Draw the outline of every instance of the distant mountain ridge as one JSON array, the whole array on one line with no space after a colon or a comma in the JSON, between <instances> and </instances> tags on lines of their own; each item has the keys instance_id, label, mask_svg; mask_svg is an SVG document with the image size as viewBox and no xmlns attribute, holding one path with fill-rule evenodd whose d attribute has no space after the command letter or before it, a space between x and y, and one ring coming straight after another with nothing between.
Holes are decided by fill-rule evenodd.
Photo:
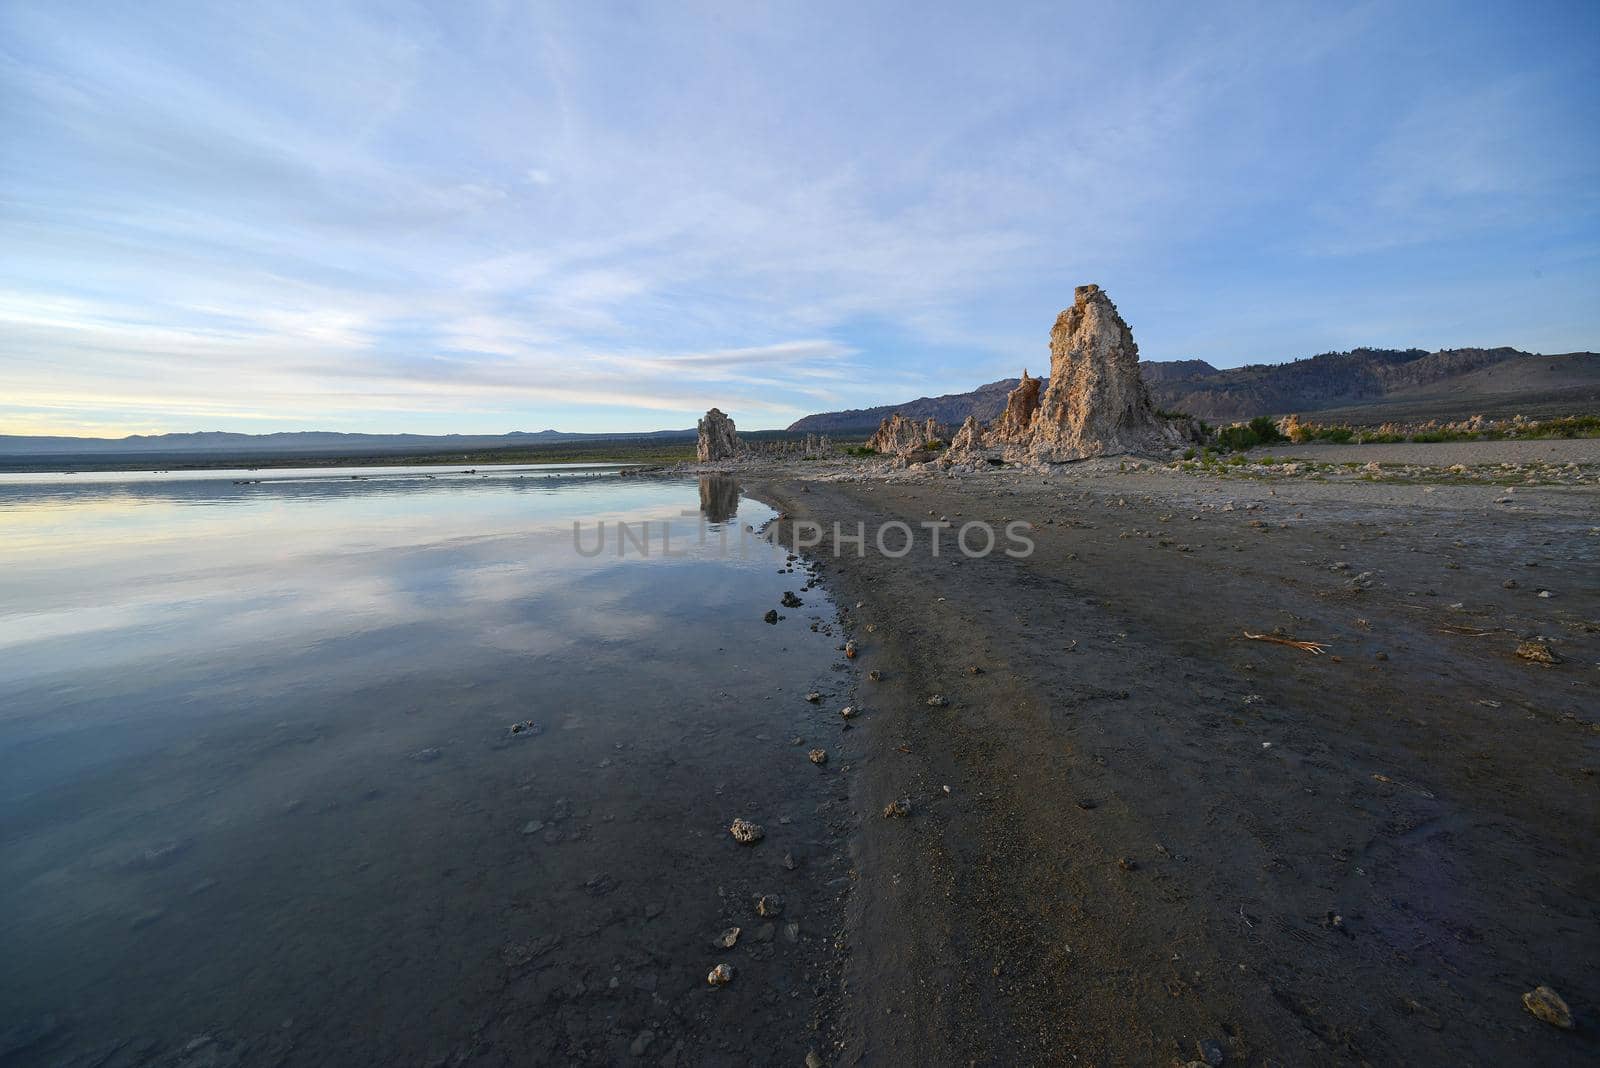
<instances>
[{"instance_id":1,"label":"distant mountain ridge","mask_svg":"<svg viewBox=\"0 0 1600 1068\"><path fill-rule=\"evenodd\" d=\"M181 454L214 452L278 454L305 452L327 455L409 450L438 452L456 449L476 449L557 443L694 439L695 429L626 433L571 433L552 430L533 432L513 432L501 435L475 435L373 434L312 431L251 434L218 431L131 436L117 439L80 437L0 435L0 456Z\"/></svg>"},{"instance_id":2,"label":"distant mountain ridge","mask_svg":"<svg viewBox=\"0 0 1600 1068\"><path fill-rule=\"evenodd\" d=\"M1600 378L1600 356L1586 352L1548 356L1502 347L1442 350L1357 348L1348 352L1327 353L1279 364L1257 364L1222 370L1202 360L1141 361L1141 373L1158 408L1217 422L1387 402L1393 400L1447 396L1466 417L1476 399L1503 401L1522 393L1548 398L1570 393L1574 403L1594 403ZM788 427L791 432L843 434L874 430L883 418L896 412L918 421L929 418L954 426L970 414L987 423L1003 410L1006 395L1020 380L1007 379L983 385L968 393L919 398L904 403L805 416ZM1540 374L1502 375L1498 381L1484 370L1506 364L1528 370L1537 364Z\"/></svg>"}]
</instances>

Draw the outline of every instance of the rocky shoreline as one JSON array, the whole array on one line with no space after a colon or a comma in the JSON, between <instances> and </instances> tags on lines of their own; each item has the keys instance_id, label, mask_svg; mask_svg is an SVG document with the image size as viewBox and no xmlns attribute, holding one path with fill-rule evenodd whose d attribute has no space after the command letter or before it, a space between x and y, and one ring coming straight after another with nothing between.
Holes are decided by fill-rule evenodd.
<instances>
[{"instance_id":1,"label":"rocky shoreline","mask_svg":"<svg viewBox=\"0 0 1600 1068\"><path fill-rule=\"evenodd\" d=\"M1432 466L1411 455L1397 478L1199 471L1138 458L1103 459L1064 468L953 475L867 462L736 464L747 492L785 511L776 536L791 538L795 523L1027 522L1038 549L1026 559L912 552L899 560L822 545L806 555L839 604L860 668L849 754L830 759L849 780L852 879L839 945L845 959L825 1055L828 1063L1136 1063L1141 1064L1584 1063L1596 1056L1594 958L1600 945L1592 861L1600 727L1593 700L1600 649L1600 446L1565 441L1559 462L1532 459L1510 505L1495 481L1459 477L1460 445ZM1535 1014L1544 985L1566 1000L1577 1023L1568 1031ZM1548 662L1518 654L1532 640L1552 651Z\"/></svg>"}]
</instances>

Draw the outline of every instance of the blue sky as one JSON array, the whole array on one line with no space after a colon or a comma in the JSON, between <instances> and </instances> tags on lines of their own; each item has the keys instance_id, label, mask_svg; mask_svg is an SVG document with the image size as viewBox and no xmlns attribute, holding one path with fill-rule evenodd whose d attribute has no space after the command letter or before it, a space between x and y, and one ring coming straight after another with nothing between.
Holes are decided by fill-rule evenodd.
<instances>
[{"instance_id":1,"label":"blue sky","mask_svg":"<svg viewBox=\"0 0 1600 1068\"><path fill-rule=\"evenodd\" d=\"M715 403L748 428L782 426L806 412L905 400L1048 367L1048 329L1078 283L1099 282L1119 304L1148 360L1201 357L1223 367L1358 346L1512 345L1546 353L1600 347L1600 5L1592 3L942 4L96 3L14 0L0 7L0 433L121 433L203 429L473 432L682 428Z\"/></svg>"}]
</instances>

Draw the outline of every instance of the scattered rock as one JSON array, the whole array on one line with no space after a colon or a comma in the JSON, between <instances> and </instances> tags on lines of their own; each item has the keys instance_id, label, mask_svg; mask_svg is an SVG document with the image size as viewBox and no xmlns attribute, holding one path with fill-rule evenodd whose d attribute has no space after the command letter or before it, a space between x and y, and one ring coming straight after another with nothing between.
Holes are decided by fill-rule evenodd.
<instances>
[{"instance_id":1,"label":"scattered rock","mask_svg":"<svg viewBox=\"0 0 1600 1068\"><path fill-rule=\"evenodd\" d=\"M793 591L785 591L780 602L783 607L790 608L796 608L803 607L804 603Z\"/></svg>"},{"instance_id":2,"label":"scattered rock","mask_svg":"<svg viewBox=\"0 0 1600 1068\"><path fill-rule=\"evenodd\" d=\"M813 691L808 693L805 698L807 702L815 704L820 702L822 699L822 693Z\"/></svg>"},{"instance_id":3,"label":"scattered rock","mask_svg":"<svg viewBox=\"0 0 1600 1068\"><path fill-rule=\"evenodd\" d=\"M928 706L937 707L946 707L949 703L948 699L943 694L934 694L929 697L926 702Z\"/></svg>"},{"instance_id":4,"label":"scattered rock","mask_svg":"<svg viewBox=\"0 0 1600 1068\"><path fill-rule=\"evenodd\" d=\"M782 859L782 864L785 869L792 871L797 869L799 865L792 852L786 852Z\"/></svg>"},{"instance_id":5,"label":"scattered rock","mask_svg":"<svg viewBox=\"0 0 1600 1068\"><path fill-rule=\"evenodd\" d=\"M1516 655L1520 658L1545 665L1553 665L1559 662L1559 658L1545 641L1539 640L1531 640L1520 643L1516 649Z\"/></svg>"},{"instance_id":6,"label":"scattered rock","mask_svg":"<svg viewBox=\"0 0 1600 1068\"><path fill-rule=\"evenodd\" d=\"M844 653L847 659L854 659L857 654L857 645L852 641L847 641L844 646Z\"/></svg>"},{"instance_id":7,"label":"scattered rock","mask_svg":"<svg viewBox=\"0 0 1600 1068\"><path fill-rule=\"evenodd\" d=\"M826 764L829 755L825 749L817 748L809 751L808 756L812 764L820 766Z\"/></svg>"},{"instance_id":8,"label":"scattered rock","mask_svg":"<svg viewBox=\"0 0 1600 1068\"><path fill-rule=\"evenodd\" d=\"M779 620L779 614L774 608L765 613L763 617L764 622L775 625Z\"/></svg>"},{"instance_id":9,"label":"scattered rock","mask_svg":"<svg viewBox=\"0 0 1600 1068\"><path fill-rule=\"evenodd\" d=\"M967 673L972 676L977 676L984 673L984 670L981 666L973 665L967 668Z\"/></svg>"},{"instance_id":10,"label":"scattered rock","mask_svg":"<svg viewBox=\"0 0 1600 1068\"><path fill-rule=\"evenodd\" d=\"M1138 864L1136 860L1131 857L1126 856L1119 858L1118 865L1120 869L1126 872L1137 870Z\"/></svg>"},{"instance_id":11,"label":"scattered rock","mask_svg":"<svg viewBox=\"0 0 1600 1068\"><path fill-rule=\"evenodd\" d=\"M842 708L840 713L843 718L847 720L854 718L858 715L858 710L853 706L846 706Z\"/></svg>"},{"instance_id":12,"label":"scattered rock","mask_svg":"<svg viewBox=\"0 0 1600 1068\"><path fill-rule=\"evenodd\" d=\"M736 945L741 933L741 928L736 925L725 930L712 941L717 948L732 948Z\"/></svg>"},{"instance_id":13,"label":"scattered rock","mask_svg":"<svg viewBox=\"0 0 1600 1068\"><path fill-rule=\"evenodd\" d=\"M519 735L526 734L530 736L537 736L543 733L543 727L531 720L526 720L512 723L507 732L512 735Z\"/></svg>"},{"instance_id":14,"label":"scattered rock","mask_svg":"<svg viewBox=\"0 0 1600 1068\"><path fill-rule=\"evenodd\" d=\"M905 818L910 816L912 811L912 804L907 796L890 802L884 809L883 814L884 818Z\"/></svg>"},{"instance_id":15,"label":"scattered rock","mask_svg":"<svg viewBox=\"0 0 1600 1068\"><path fill-rule=\"evenodd\" d=\"M725 963L718 963L709 973L707 977L708 984L715 986L722 986L731 982L734 976L733 968Z\"/></svg>"},{"instance_id":16,"label":"scattered rock","mask_svg":"<svg viewBox=\"0 0 1600 1068\"><path fill-rule=\"evenodd\" d=\"M524 835L531 835L536 834L543 830L545 826L545 822L538 820L531 820L524 825L521 832Z\"/></svg>"},{"instance_id":17,"label":"scattered rock","mask_svg":"<svg viewBox=\"0 0 1600 1068\"><path fill-rule=\"evenodd\" d=\"M747 845L752 845L760 841L764 836L764 830L761 826L743 818L736 818L730 826L730 833L737 842Z\"/></svg>"},{"instance_id":18,"label":"scattered rock","mask_svg":"<svg viewBox=\"0 0 1600 1068\"><path fill-rule=\"evenodd\" d=\"M1220 1043L1212 1039L1201 1039L1197 1044L1198 1050L1203 1061L1212 1068L1220 1068L1226 1062L1226 1054Z\"/></svg>"},{"instance_id":19,"label":"scattered rock","mask_svg":"<svg viewBox=\"0 0 1600 1068\"><path fill-rule=\"evenodd\" d=\"M1522 1001L1526 1009L1537 1018L1558 1028L1571 1029L1573 1025L1570 1009L1562 997L1547 985L1540 985L1533 990L1522 995Z\"/></svg>"},{"instance_id":20,"label":"scattered rock","mask_svg":"<svg viewBox=\"0 0 1600 1068\"><path fill-rule=\"evenodd\" d=\"M755 904L755 908L758 915L764 918L772 918L781 914L783 907L782 899L778 895L768 894L758 895Z\"/></svg>"},{"instance_id":21,"label":"scattered rock","mask_svg":"<svg viewBox=\"0 0 1600 1068\"><path fill-rule=\"evenodd\" d=\"M805 1060L805 1064L806 1068L825 1068L825 1062L821 1055L814 1048L808 1051Z\"/></svg>"},{"instance_id":22,"label":"scattered rock","mask_svg":"<svg viewBox=\"0 0 1600 1068\"><path fill-rule=\"evenodd\" d=\"M874 682L878 682L882 680L882 673L878 670L875 669L868 672L868 680Z\"/></svg>"}]
</instances>

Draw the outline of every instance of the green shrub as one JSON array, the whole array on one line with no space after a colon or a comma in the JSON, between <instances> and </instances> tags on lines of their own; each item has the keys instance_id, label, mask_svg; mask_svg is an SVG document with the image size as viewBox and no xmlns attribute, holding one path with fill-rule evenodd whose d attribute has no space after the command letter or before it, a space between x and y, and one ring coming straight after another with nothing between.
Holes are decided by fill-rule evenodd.
<instances>
[{"instance_id":1,"label":"green shrub","mask_svg":"<svg viewBox=\"0 0 1600 1068\"><path fill-rule=\"evenodd\" d=\"M1251 426L1240 424L1222 428L1217 431L1217 443L1221 448L1232 451L1244 451L1260 443L1261 439Z\"/></svg>"},{"instance_id":2,"label":"green shrub","mask_svg":"<svg viewBox=\"0 0 1600 1068\"><path fill-rule=\"evenodd\" d=\"M1182 457L1186 461L1195 459L1196 454L1196 450L1191 447L1185 450Z\"/></svg>"},{"instance_id":3,"label":"green shrub","mask_svg":"<svg viewBox=\"0 0 1600 1068\"><path fill-rule=\"evenodd\" d=\"M1260 443L1273 443L1287 440L1284 435L1279 432L1276 422L1269 416L1259 416L1249 421L1248 425L1251 431L1255 433Z\"/></svg>"}]
</instances>

